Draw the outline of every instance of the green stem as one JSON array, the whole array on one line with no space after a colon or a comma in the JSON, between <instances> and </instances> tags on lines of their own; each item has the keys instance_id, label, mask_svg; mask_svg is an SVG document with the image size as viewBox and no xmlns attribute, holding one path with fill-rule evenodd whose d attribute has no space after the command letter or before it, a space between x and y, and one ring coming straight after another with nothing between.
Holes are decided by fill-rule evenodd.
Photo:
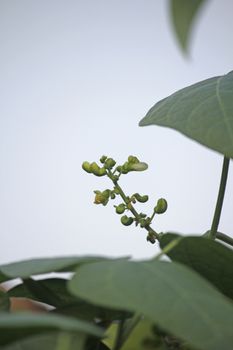
<instances>
[{"instance_id":1,"label":"green stem","mask_svg":"<svg viewBox=\"0 0 233 350\"><path fill-rule=\"evenodd\" d=\"M151 222L153 220L156 213L155 211L154 211L150 218Z\"/></svg>"},{"instance_id":2,"label":"green stem","mask_svg":"<svg viewBox=\"0 0 233 350\"><path fill-rule=\"evenodd\" d=\"M122 338L124 327L125 320L123 319L121 320L120 321L118 326L117 333L115 343L113 349L113 350L117 350L120 349L122 342Z\"/></svg>"},{"instance_id":3,"label":"green stem","mask_svg":"<svg viewBox=\"0 0 233 350\"><path fill-rule=\"evenodd\" d=\"M160 260L161 257L166 254L173 249L174 249L175 246L179 243L182 238L183 237L178 237L180 238L175 239L165 246L161 251L161 252L154 257L153 260Z\"/></svg>"},{"instance_id":4,"label":"green stem","mask_svg":"<svg viewBox=\"0 0 233 350\"><path fill-rule=\"evenodd\" d=\"M125 328L124 326L124 331L122 335L121 342L121 346L126 342L130 335L137 325L142 318L142 315L136 313L130 320L126 321Z\"/></svg>"},{"instance_id":5,"label":"green stem","mask_svg":"<svg viewBox=\"0 0 233 350\"><path fill-rule=\"evenodd\" d=\"M118 183L118 181L113 179L113 174L109 169L109 173L108 176L113 182L119 193L121 197L127 206L129 203L129 201L127 197L122 189ZM134 216L138 222L140 220L140 216L134 207L133 207L132 203L130 203L130 207L128 208ZM158 241L160 241L160 238L159 234L155 231L153 229L150 225L146 225L144 228L148 231L153 232L153 233Z\"/></svg>"},{"instance_id":6,"label":"green stem","mask_svg":"<svg viewBox=\"0 0 233 350\"><path fill-rule=\"evenodd\" d=\"M233 238L223 233L219 232L216 233L216 238L232 246L233 246Z\"/></svg>"},{"instance_id":7,"label":"green stem","mask_svg":"<svg viewBox=\"0 0 233 350\"><path fill-rule=\"evenodd\" d=\"M216 204L216 206L213 219L211 228L209 236L210 239L215 239L218 228L219 223L221 214L224 197L227 180L229 165L229 158L224 157L224 161L223 162L221 178L220 183L218 196Z\"/></svg>"},{"instance_id":8,"label":"green stem","mask_svg":"<svg viewBox=\"0 0 233 350\"><path fill-rule=\"evenodd\" d=\"M70 334L63 332L61 334L60 332L57 339L57 343L56 350L69 350L71 346L71 334Z\"/></svg>"}]
</instances>

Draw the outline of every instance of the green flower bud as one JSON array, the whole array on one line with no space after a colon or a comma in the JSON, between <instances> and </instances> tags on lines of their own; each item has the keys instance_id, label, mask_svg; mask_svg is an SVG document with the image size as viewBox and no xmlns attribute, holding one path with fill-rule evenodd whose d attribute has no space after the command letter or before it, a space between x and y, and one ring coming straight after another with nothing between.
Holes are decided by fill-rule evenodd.
<instances>
[{"instance_id":1,"label":"green flower bud","mask_svg":"<svg viewBox=\"0 0 233 350\"><path fill-rule=\"evenodd\" d=\"M111 199L115 199L116 195L115 195L114 191L111 191L111 196L110 194Z\"/></svg>"},{"instance_id":2,"label":"green flower bud","mask_svg":"<svg viewBox=\"0 0 233 350\"><path fill-rule=\"evenodd\" d=\"M96 176L103 176L107 174L105 173L107 173L105 168L103 166L101 169L100 167L99 174Z\"/></svg>"},{"instance_id":3,"label":"green flower bud","mask_svg":"<svg viewBox=\"0 0 233 350\"><path fill-rule=\"evenodd\" d=\"M129 164L130 163L126 162L122 165L122 172L123 174L127 174L129 171Z\"/></svg>"},{"instance_id":4,"label":"green flower bud","mask_svg":"<svg viewBox=\"0 0 233 350\"><path fill-rule=\"evenodd\" d=\"M132 164L130 163L129 167L129 171L143 171L148 169L148 165L147 164L143 162L139 162L139 163Z\"/></svg>"},{"instance_id":5,"label":"green flower bud","mask_svg":"<svg viewBox=\"0 0 233 350\"><path fill-rule=\"evenodd\" d=\"M104 164L107 158L108 157L104 155L100 158L100 161L103 165Z\"/></svg>"},{"instance_id":6,"label":"green flower bud","mask_svg":"<svg viewBox=\"0 0 233 350\"><path fill-rule=\"evenodd\" d=\"M108 189L107 189L102 192L105 197L108 198L110 197L111 193L112 192Z\"/></svg>"},{"instance_id":7,"label":"green flower bud","mask_svg":"<svg viewBox=\"0 0 233 350\"><path fill-rule=\"evenodd\" d=\"M82 169L88 173L92 173L91 168L91 164L88 162L86 161L82 163Z\"/></svg>"},{"instance_id":8,"label":"green flower bud","mask_svg":"<svg viewBox=\"0 0 233 350\"><path fill-rule=\"evenodd\" d=\"M119 172L123 171L122 170L122 166L117 166L116 170Z\"/></svg>"},{"instance_id":9,"label":"green flower bud","mask_svg":"<svg viewBox=\"0 0 233 350\"><path fill-rule=\"evenodd\" d=\"M160 198L157 202L157 204L155 208L154 207L154 212L158 214L162 214L162 213L166 212L167 208L168 205L166 200L164 198Z\"/></svg>"},{"instance_id":10,"label":"green flower bud","mask_svg":"<svg viewBox=\"0 0 233 350\"><path fill-rule=\"evenodd\" d=\"M135 193L133 196L134 198L135 196L135 198L138 202L143 203L147 202L149 198L148 195L141 196L139 193Z\"/></svg>"},{"instance_id":11,"label":"green flower bud","mask_svg":"<svg viewBox=\"0 0 233 350\"><path fill-rule=\"evenodd\" d=\"M134 220L132 217L129 217L125 215L121 217L121 223L126 226L128 226L132 224Z\"/></svg>"},{"instance_id":12,"label":"green flower bud","mask_svg":"<svg viewBox=\"0 0 233 350\"><path fill-rule=\"evenodd\" d=\"M132 164L134 164L139 163L139 161L137 157L133 156L129 156L128 158L128 162Z\"/></svg>"},{"instance_id":13,"label":"green flower bud","mask_svg":"<svg viewBox=\"0 0 233 350\"><path fill-rule=\"evenodd\" d=\"M95 198L94 203L97 204L101 204L105 206L106 206L109 200L109 194L110 190L106 190L102 192L97 190L95 192L94 190L95 196Z\"/></svg>"},{"instance_id":14,"label":"green flower bud","mask_svg":"<svg viewBox=\"0 0 233 350\"><path fill-rule=\"evenodd\" d=\"M114 159L110 158L108 158L105 162L104 166L105 168L110 170L115 166L116 162Z\"/></svg>"},{"instance_id":15,"label":"green flower bud","mask_svg":"<svg viewBox=\"0 0 233 350\"><path fill-rule=\"evenodd\" d=\"M116 210L116 213L119 214L123 214L126 208L124 203L121 204L117 205L119 206L115 206Z\"/></svg>"},{"instance_id":16,"label":"green flower bud","mask_svg":"<svg viewBox=\"0 0 233 350\"><path fill-rule=\"evenodd\" d=\"M94 175L99 176L100 168L97 164L98 163L94 162L92 164L91 162L90 169L91 171Z\"/></svg>"},{"instance_id":17,"label":"green flower bud","mask_svg":"<svg viewBox=\"0 0 233 350\"><path fill-rule=\"evenodd\" d=\"M90 164L90 169L93 174L100 177L101 176L107 175L106 174L106 169L104 168L100 168L96 162L94 162Z\"/></svg>"}]
</instances>

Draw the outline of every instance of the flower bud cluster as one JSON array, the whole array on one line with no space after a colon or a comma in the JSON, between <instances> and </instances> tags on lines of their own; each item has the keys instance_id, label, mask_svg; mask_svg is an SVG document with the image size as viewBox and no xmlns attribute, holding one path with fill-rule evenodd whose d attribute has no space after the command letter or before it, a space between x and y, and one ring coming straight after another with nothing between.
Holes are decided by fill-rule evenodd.
<instances>
[{"instance_id":1,"label":"flower bud cluster","mask_svg":"<svg viewBox=\"0 0 233 350\"><path fill-rule=\"evenodd\" d=\"M117 167L117 170L119 173L126 174L131 171L142 171L147 170L148 166L146 163L142 162L140 162L138 158L134 156L129 156L127 161L122 165Z\"/></svg>"},{"instance_id":2,"label":"flower bud cluster","mask_svg":"<svg viewBox=\"0 0 233 350\"><path fill-rule=\"evenodd\" d=\"M135 171L143 171L147 169L148 165L144 162L140 162L138 158L134 156L129 156L127 161L122 165L119 165L115 167L116 163L116 161L112 158L106 157L108 156L103 155L99 160L102 165L103 166L99 166L96 162L89 163L88 161L83 162L82 167L87 173L91 173L97 176L102 176L107 175L107 172L112 173L118 175L112 175L112 180L118 181L120 175L123 174L127 174L128 172Z\"/></svg>"},{"instance_id":3,"label":"flower bud cluster","mask_svg":"<svg viewBox=\"0 0 233 350\"><path fill-rule=\"evenodd\" d=\"M103 191L96 190L94 191L95 195L94 203L97 204L107 205L110 199L114 199L119 195L123 200L123 202L114 206L117 214L122 215L120 220L123 225L128 226L134 222L136 226L140 226L148 231L147 240L154 244L159 235L150 226L155 214L163 214L167 209L167 202L164 198L160 198L157 202L154 208L151 216L147 216L147 214L137 212L133 205L138 202L143 203L147 202L149 198L148 195L143 195L136 193L130 196L126 196L121 188L118 184L118 180L122 174L126 174L132 171L143 171L149 168L147 164L139 161L137 157L130 155L127 160L123 165L116 165L116 161L112 158L103 155L99 160L101 164L100 166L95 162L90 163L86 161L82 164L83 171L84 170L99 177L105 175L114 183L113 190L107 189ZM126 211L130 211L133 216L124 215Z\"/></svg>"}]
</instances>

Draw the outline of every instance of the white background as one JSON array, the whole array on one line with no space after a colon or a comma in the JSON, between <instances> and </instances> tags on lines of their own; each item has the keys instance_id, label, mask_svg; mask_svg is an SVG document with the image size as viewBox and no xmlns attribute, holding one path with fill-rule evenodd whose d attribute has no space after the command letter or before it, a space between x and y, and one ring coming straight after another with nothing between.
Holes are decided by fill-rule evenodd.
<instances>
[{"instance_id":1,"label":"white background","mask_svg":"<svg viewBox=\"0 0 233 350\"><path fill-rule=\"evenodd\" d=\"M62 0L0 0L0 165L0 215L1 263L32 257L67 255L99 254L108 256L131 255L136 258L152 257L159 249L145 241L146 233L138 228L122 226L111 204L106 207L93 205L93 190L109 188L110 184L107 179L94 177L83 172L80 166L84 160L93 161L106 154L123 163L131 153L150 164L147 172L128 174L122 181L122 186L128 194L139 192L150 195L150 202L138 210L150 211L158 197L165 197L170 205L167 213L158 217L154 223L155 230L199 234L210 228L218 189L222 160L220 155L203 147L172 130L153 126L139 129L138 123L152 105L177 90L198 81L214 76L224 74L232 70L233 54L232 36L233 26L232 16L233 4L231 0L209 1L201 13L195 27L189 58L185 58L178 47L169 20L168 2L163 0ZM219 230L232 235L233 177L230 169L228 186Z\"/></svg>"}]
</instances>

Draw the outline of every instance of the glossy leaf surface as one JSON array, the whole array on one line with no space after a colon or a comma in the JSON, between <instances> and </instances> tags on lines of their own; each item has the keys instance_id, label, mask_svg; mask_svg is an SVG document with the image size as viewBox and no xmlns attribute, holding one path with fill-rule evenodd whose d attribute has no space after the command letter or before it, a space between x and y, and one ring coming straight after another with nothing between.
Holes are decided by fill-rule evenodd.
<instances>
[{"instance_id":1,"label":"glossy leaf surface","mask_svg":"<svg viewBox=\"0 0 233 350\"><path fill-rule=\"evenodd\" d=\"M230 158L233 158L233 71L225 75L209 79L203 81L185 88L160 101L152 107L144 118L140 122L139 126L153 125L153 124L172 128L182 133L192 139L212 149L221 153Z\"/></svg>"},{"instance_id":2,"label":"glossy leaf surface","mask_svg":"<svg viewBox=\"0 0 233 350\"><path fill-rule=\"evenodd\" d=\"M70 282L70 289L76 295L103 306L128 309L143 314L161 327L179 338L188 341L191 346L205 350L229 349L233 342L232 326L233 322L233 304L221 294L209 283L193 271L180 264L157 261L143 262L111 261L85 265L80 268L78 273Z\"/></svg>"}]
</instances>

